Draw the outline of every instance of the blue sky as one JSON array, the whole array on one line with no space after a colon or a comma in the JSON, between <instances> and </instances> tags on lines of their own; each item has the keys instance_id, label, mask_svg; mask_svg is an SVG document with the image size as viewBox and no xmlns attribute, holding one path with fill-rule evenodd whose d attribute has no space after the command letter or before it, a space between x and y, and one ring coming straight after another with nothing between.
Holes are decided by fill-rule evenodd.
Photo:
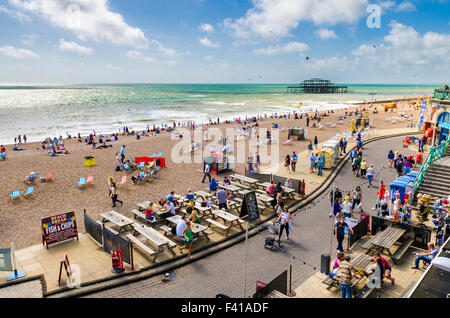
<instances>
[{"instance_id":1,"label":"blue sky","mask_svg":"<svg viewBox=\"0 0 450 318\"><path fill-rule=\"evenodd\" d=\"M293 83L312 77L321 77L344 83L448 83L450 63L450 1L442 0L371 0L180 0L0 0L0 82L13 83L108 83L112 82L149 83ZM367 21L375 23L379 8L380 24L370 29ZM367 11L370 5L375 5L374 9Z\"/></svg>"}]
</instances>

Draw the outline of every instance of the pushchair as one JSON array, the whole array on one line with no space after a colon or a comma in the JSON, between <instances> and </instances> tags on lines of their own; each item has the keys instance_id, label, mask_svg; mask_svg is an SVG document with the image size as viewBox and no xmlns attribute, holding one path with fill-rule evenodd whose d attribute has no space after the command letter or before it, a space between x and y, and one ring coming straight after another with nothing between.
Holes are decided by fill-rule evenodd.
<instances>
[{"instance_id":1,"label":"pushchair","mask_svg":"<svg viewBox=\"0 0 450 318\"><path fill-rule=\"evenodd\" d=\"M279 232L279 223L269 222L268 223L267 227L271 236L266 238L265 241L264 247L269 250L274 251L278 249L278 246L276 246L276 241L275 236L277 236Z\"/></svg>"}]
</instances>

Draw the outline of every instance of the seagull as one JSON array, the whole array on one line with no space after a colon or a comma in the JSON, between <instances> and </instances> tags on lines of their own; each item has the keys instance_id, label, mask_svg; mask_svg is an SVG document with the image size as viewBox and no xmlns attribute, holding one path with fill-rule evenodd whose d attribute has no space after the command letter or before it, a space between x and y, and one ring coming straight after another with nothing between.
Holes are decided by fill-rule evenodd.
<instances>
[{"instance_id":1,"label":"seagull","mask_svg":"<svg viewBox=\"0 0 450 318\"><path fill-rule=\"evenodd\" d=\"M306 60L309 60L309 56L308 57L307 55Z\"/></svg>"},{"instance_id":2,"label":"seagull","mask_svg":"<svg viewBox=\"0 0 450 318\"><path fill-rule=\"evenodd\" d=\"M374 46L372 47L376 49L376 45L372 45Z\"/></svg>"}]
</instances>

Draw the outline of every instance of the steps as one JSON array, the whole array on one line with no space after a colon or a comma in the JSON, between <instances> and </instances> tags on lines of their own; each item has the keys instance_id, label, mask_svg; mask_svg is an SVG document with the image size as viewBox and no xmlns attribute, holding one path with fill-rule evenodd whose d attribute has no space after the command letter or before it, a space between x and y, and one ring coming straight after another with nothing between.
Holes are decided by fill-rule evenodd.
<instances>
[{"instance_id":1,"label":"steps","mask_svg":"<svg viewBox=\"0 0 450 318\"><path fill-rule=\"evenodd\" d=\"M426 173L424 178L417 191L417 193L428 194L432 196L433 198L436 197L442 198L443 197L447 198L450 194L450 148L447 148L444 156L431 164ZM413 203L417 202L417 198L415 198Z\"/></svg>"}]
</instances>

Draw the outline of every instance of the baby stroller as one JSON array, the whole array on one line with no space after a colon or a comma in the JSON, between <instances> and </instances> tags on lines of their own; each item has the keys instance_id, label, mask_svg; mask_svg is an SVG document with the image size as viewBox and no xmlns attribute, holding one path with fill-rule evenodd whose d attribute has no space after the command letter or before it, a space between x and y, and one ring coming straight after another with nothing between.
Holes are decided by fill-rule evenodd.
<instances>
[{"instance_id":1,"label":"baby stroller","mask_svg":"<svg viewBox=\"0 0 450 318\"><path fill-rule=\"evenodd\" d=\"M266 237L264 247L269 250L274 251L278 249L275 242L276 242L275 236L278 235L279 231L279 223L269 222L267 226L268 230L271 235L271 237Z\"/></svg>"}]
</instances>

